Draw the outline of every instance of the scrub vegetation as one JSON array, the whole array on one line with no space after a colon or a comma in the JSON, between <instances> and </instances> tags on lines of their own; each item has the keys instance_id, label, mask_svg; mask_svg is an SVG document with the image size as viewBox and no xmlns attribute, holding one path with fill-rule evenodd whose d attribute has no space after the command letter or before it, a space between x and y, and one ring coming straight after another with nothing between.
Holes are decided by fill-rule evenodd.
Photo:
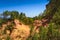
<instances>
[{"instance_id":1,"label":"scrub vegetation","mask_svg":"<svg viewBox=\"0 0 60 40\"><path fill-rule=\"evenodd\" d=\"M0 40L60 40L60 0L48 0L49 2L46 6L46 7L45 11L37 16L33 17L34 18L28 17L24 14L26 13L21 13L23 12L19 13L18 11L5 11L1 14L0 15Z\"/></svg>"}]
</instances>

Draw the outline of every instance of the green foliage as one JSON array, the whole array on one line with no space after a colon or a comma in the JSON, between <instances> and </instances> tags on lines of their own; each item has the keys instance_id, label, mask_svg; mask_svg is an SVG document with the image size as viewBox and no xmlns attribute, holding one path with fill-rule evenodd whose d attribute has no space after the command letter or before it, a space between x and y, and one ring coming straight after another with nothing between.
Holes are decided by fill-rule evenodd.
<instances>
[{"instance_id":1,"label":"green foliage","mask_svg":"<svg viewBox=\"0 0 60 40\"><path fill-rule=\"evenodd\" d=\"M7 36L6 40L11 40L10 36Z\"/></svg>"},{"instance_id":2,"label":"green foliage","mask_svg":"<svg viewBox=\"0 0 60 40\"><path fill-rule=\"evenodd\" d=\"M35 33L34 36L29 37L28 40L60 40L60 32L58 28L57 29L58 24L57 27L54 23L50 23L48 27L40 27L39 33ZM31 28L31 30L32 30L32 29Z\"/></svg>"},{"instance_id":3,"label":"green foliage","mask_svg":"<svg viewBox=\"0 0 60 40\"><path fill-rule=\"evenodd\" d=\"M43 40L47 40L47 37L48 27L44 28L45 27L40 27L40 38L38 39Z\"/></svg>"},{"instance_id":4,"label":"green foliage","mask_svg":"<svg viewBox=\"0 0 60 40\"><path fill-rule=\"evenodd\" d=\"M4 11L2 15L3 15L4 19L8 18L9 14L10 16L10 11Z\"/></svg>"},{"instance_id":5,"label":"green foliage","mask_svg":"<svg viewBox=\"0 0 60 40\"><path fill-rule=\"evenodd\" d=\"M35 33L31 38L31 34L33 30L34 26L31 27L30 36L30 38L29 36L27 40L60 40L60 0L50 0L48 4L46 5L46 9L43 13L41 16L41 14L32 18L30 17L26 17L25 13L20 13L16 11L7 11L3 12L2 16L3 14L3 18L0 18L0 26L4 23L5 23L9 20L7 19L12 19L10 20L14 19L18 19L23 23L29 25L33 25L33 21L36 19L40 20L45 17L52 17L52 18L49 23L48 27L44 28L46 27L40 27L39 33ZM6 27L5 30L2 31L2 35L5 34L6 34L6 30L11 30L12 32L13 28L12 25L10 25ZM11 40L9 36L5 39L7 40ZM2 40L1 38L0 40ZM9 16L11 17L8 17Z\"/></svg>"},{"instance_id":6,"label":"green foliage","mask_svg":"<svg viewBox=\"0 0 60 40\"><path fill-rule=\"evenodd\" d=\"M12 33L13 27L12 25L8 25L5 29L6 30L10 30Z\"/></svg>"},{"instance_id":7,"label":"green foliage","mask_svg":"<svg viewBox=\"0 0 60 40\"><path fill-rule=\"evenodd\" d=\"M15 19L19 18L19 12L15 11L13 11L10 13L11 19Z\"/></svg>"},{"instance_id":8,"label":"green foliage","mask_svg":"<svg viewBox=\"0 0 60 40\"><path fill-rule=\"evenodd\" d=\"M36 32L32 38L32 40L39 40L39 34L37 33Z\"/></svg>"}]
</instances>

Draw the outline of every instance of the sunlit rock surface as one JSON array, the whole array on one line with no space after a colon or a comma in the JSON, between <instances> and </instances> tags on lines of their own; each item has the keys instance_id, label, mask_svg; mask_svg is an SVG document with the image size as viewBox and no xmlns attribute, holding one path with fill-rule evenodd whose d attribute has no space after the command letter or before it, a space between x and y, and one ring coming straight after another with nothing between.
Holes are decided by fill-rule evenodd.
<instances>
[{"instance_id":1,"label":"sunlit rock surface","mask_svg":"<svg viewBox=\"0 0 60 40\"><path fill-rule=\"evenodd\" d=\"M16 28L12 31L11 36L11 38L15 40L17 39L22 40L26 40L26 37L27 39L30 33L30 29L29 26L27 26L23 24L20 23L19 20L15 19L14 21L16 25L14 27ZM13 35L13 36L12 37L12 35Z\"/></svg>"},{"instance_id":2,"label":"sunlit rock surface","mask_svg":"<svg viewBox=\"0 0 60 40\"><path fill-rule=\"evenodd\" d=\"M30 29L29 26L25 25L18 20L16 18L13 22L16 24L13 26L14 28L10 34L10 31L8 30L5 31L6 33L6 35L1 33L0 35L0 37L2 40L6 40L5 37L7 37L9 35L11 40L25 40L29 37L30 33ZM7 24L3 24L1 29L3 30L1 31L2 33L5 29L6 26L12 23L8 22Z\"/></svg>"}]
</instances>

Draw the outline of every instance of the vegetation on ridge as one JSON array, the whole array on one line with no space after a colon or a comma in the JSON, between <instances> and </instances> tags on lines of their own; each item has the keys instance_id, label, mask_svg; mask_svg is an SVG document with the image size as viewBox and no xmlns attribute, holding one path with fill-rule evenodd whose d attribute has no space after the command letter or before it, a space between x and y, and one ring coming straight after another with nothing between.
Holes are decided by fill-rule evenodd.
<instances>
[{"instance_id":1,"label":"vegetation on ridge","mask_svg":"<svg viewBox=\"0 0 60 40\"><path fill-rule=\"evenodd\" d=\"M32 18L30 17L26 17L25 13L20 13L16 11L6 11L1 14L0 15L0 40L60 40L60 0L49 0L49 2L46 6L46 10L40 15L36 16ZM33 25L33 24L35 20L39 20L37 21L36 25L38 26L35 30L34 28L37 27ZM41 24L41 27L40 25L39 27L37 24L40 24L41 23L45 23L45 26L47 22L48 25L46 27ZM45 21L46 19L48 20L44 22L44 21L40 21L44 19ZM38 22L39 22L39 23L38 23Z\"/></svg>"}]
</instances>

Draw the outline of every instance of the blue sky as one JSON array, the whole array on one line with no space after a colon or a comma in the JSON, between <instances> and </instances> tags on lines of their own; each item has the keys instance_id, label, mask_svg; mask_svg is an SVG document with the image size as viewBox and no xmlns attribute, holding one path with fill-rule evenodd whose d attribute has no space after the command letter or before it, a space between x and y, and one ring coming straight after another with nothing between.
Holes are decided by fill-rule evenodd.
<instances>
[{"instance_id":1,"label":"blue sky","mask_svg":"<svg viewBox=\"0 0 60 40\"><path fill-rule=\"evenodd\" d=\"M49 2L46 0L0 0L0 13L1 13L7 10L10 11L15 11L22 12L26 14L26 16L31 17L37 16L38 15L46 9L46 4Z\"/></svg>"}]
</instances>

